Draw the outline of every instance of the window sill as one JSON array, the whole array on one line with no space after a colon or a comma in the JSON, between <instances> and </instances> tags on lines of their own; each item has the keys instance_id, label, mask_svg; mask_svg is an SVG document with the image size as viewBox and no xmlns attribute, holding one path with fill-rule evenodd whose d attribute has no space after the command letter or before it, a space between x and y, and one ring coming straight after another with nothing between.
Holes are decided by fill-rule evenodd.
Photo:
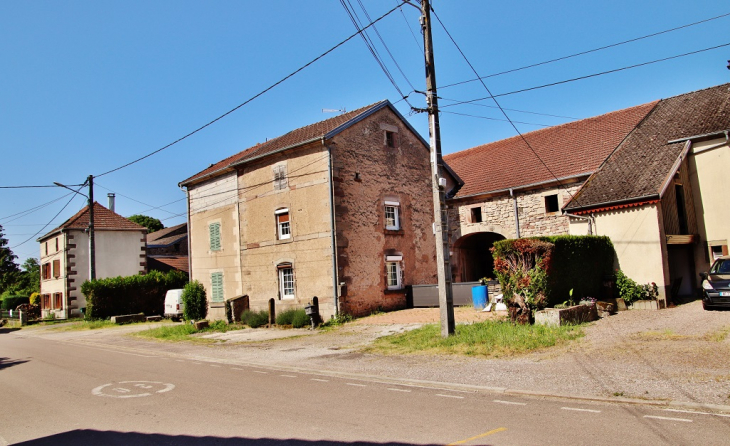
<instances>
[{"instance_id":1,"label":"window sill","mask_svg":"<svg viewBox=\"0 0 730 446\"><path fill-rule=\"evenodd\" d=\"M277 244L283 244L290 243L294 241L292 237L283 239L278 239L274 242Z\"/></svg>"},{"instance_id":2,"label":"window sill","mask_svg":"<svg viewBox=\"0 0 730 446\"><path fill-rule=\"evenodd\" d=\"M211 302L210 304L210 308L224 308L225 306L225 302Z\"/></svg>"},{"instance_id":3,"label":"window sill","mask_svg":"<svg viewBox=\"0 0 730 446\"><path fill-rule=\"evenodd\" d=\"M401 288L399 289L388 289L384 290L384 294L402 294L406 292L405 288Z\"/></svg>"},{"instance_id":4,"label":"window sill","mask_svg":"<svg viewBox=\"0 0 730 446\"><path fill-rule=\"evenodd\" d=\"M384 231L385 235L394 235L403 236L404 234L404 230L402 229L392 230L394 229L385 229Z\"/></svg>"}]
</instances>

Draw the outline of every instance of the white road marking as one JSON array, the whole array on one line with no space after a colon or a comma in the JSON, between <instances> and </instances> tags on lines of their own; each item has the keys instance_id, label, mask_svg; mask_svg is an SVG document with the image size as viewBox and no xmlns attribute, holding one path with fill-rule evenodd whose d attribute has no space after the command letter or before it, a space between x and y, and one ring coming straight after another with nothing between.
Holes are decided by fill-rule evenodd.
<instances>
[{"instance_id":1,"label":"white road marking","mask_svg":"<svg viewBox=\"0 0 730 446\"><path fill-rule=\"evenodd\" d=\"M121 381L116 383L109 383L92 389L92 394L96 396L119 398L130 398L152 396L150 395L168 392L174 389L175 385L169 383L165 383L152 381Z\"/></svg>"},{"instance_id":2,"label":"white road marking","mask_svg":"<svg viewBox=\"0 0 730 446\"><path fill-rule=\"evenodd\" d=\"M673 421L688 422L690 423L694 421L690 419L676 418L657 416L645 415L644 418L657 419L662 420Z\"/></svg>"},{"instance_id":3,"label":"white road marking","mask_svg":"<svg viewBox=\"0 0 730 446\"><path fill-rule=\"evenodd\" d=\"M177 359L174 361L179 362L187 362L185 360Z\"/></svg>"},{"instance_id":4,"label":"white road marking","mask_svg":"<svg viewBox=\"0 0 730 446\"><path fill-rule=\"evenodd\" d=\"M601 411L600 410L596 410L580 408L565 407L561 407L562 410L568 410L585 412L596 413L601 413Z\"/></svg>"},{"instance_id":5,"label":"white road marking","mask_svg":"<svg viewBox=\"0 0 730 446\"><path fill-rule=\"evenodd\" d=\"M222 367L221 365L215 364L210 364L211 367Z\"/></svg>"},{"instance_id":6,"label":"white road marking","mask_svg":"<svg viewBox=\"0 0 730 446\"><path fill-rule=\"evenodd\" d=\"M493 402L498 403L504 404L517 405L525 406L528 404L526 403L520 402L516 402L500 400L493 400Z\"/></svg>"},{"instance_id":7,"label":"white road marking","mask_svg":"<svg viewBox=\"0 0 730 446\"><path fill-rule=\"evenodd\" d=\"M255 370L252 372L257 373L264 374L268 374L268 372Z\"/></svg>"},{"instance_id":8,"label":"white road marking","mask_svg":"<svg viewBox=\"0 0 730 446\"><path fill-rule=\"evenodd\" d=\"M387 390L394 391L402 392L406 392L407 393L412 391L407 389L391 388L387 388Z\"/></svg>"},{"instance_id":9,"label":"white road marking","mask_svg":"<svg viewBox=\"0 0 730 446\"><path fill-rule=\"evenodd\" d=\"M464 399L464 397L462 396L453 395L441 394L436 394L436 396L442 397L453 398L460 399Z\"/></svg>"},{"instance_id":10,"label":"white road marking","mask_svg":"<svg viewBox=\"0 0 730 446\"><path fill-rule=\"evenodd\" d=\"M241 371L245 369L233 367L232 370L237 370Z\"/></svg>"},{"instance_id":11,"label":"white road marking","mask_svg":"<svg viewBox=\"0 0 730 446\"><path fill-rule=\"evenodd\" d=\"M705 412L699 412L686 410L672 409L662 409L665 411L681 413L695 414L698 415L706 415L722 417L730 417L730 415L726 414L709 413Z\"/></svg>"},{"instance_id":12,"label":"white road marking","mask_svg":"<svg viewBox=\"0 0 730 446\"><path fill-rule=\"evenodd\" d=\"M346 385L353 386L361 387L365 387L367 386L363 384L351 383L346 383Z\"/></svg>"},{"instance_id":13,"label":"white road marking","mask_svg":"<svg viewBox=\"0 0 730 446\"><path fill-rule=\"evenodd\" d=\"M322 379L313 378L310 380L314 381L323 382L329 382L329 380Z\"/></svg>"},{"instance_id":14,"label":"white road marking","mask_svg":"<svg viewBox=\"0 0 730 446\"><path fill-rule=\"evenodd\" d=\"M296 378L297 378L297 376L291 375L282 375L284 374L280 375L281 377Z\"/></svg>"}]
</instances>

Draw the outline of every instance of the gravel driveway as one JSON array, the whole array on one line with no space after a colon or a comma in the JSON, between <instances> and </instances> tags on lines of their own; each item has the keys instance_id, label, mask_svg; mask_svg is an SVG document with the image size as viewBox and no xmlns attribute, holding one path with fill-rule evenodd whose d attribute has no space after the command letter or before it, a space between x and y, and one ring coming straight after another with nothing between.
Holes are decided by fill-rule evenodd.
<instances>
[{"instance_id":1,"label":"gravel driveway","mask_svg":"<svg viewBox=\"0 0 730 446\"><path fill-rule=\"evenodd\" d=\"M368 317L330 331L285 330L267 329L233 331L218 338L227 342L211 345L147 341L123 335L131 330L102 330L55 333L51 330L21 330L23 334L84 342L191 356L202 359L235 363L298 368L302 370L363 374L382 377L513 389L536 393L585 397L630 398L730 406L730 312L703 312L700 301L672 308L658 311L628 310L590 324L585 330L587 336L564 347L549 349L511 358L485 359L467 357L422 355L390 356L360 352L361 348L377 337L410 329L438 319L438 309L414 309ZM457 309L456 322L495 316L476 313L473 309Z\"/></svg>"}]
</instances>

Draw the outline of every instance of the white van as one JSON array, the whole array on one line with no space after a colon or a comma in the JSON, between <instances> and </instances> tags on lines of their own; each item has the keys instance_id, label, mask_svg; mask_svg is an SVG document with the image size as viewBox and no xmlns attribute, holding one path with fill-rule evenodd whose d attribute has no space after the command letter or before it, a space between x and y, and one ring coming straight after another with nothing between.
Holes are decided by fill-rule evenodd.
<instances>
[{"instance_id":1,"label":"white van","mask_svg":"<svg viewBox=\"0 0 730 446\"><path fill-rule=\"evenodd\" d=\"M165 298L164 305L164 316L176 321L183 317L183 313L184 305L182 299L183 289L173 289L167 291Z\"/></svg>"}]
</instances>

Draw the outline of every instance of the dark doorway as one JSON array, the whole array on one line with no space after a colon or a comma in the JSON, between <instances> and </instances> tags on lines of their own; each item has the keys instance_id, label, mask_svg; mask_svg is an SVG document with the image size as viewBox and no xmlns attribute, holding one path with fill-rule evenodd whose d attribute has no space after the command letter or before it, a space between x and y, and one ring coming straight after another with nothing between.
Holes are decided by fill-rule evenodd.
<instances>
[{"instance_id":1,"label":"dark doorway","mask_svg":"<svg viewBox=\"0 0 730 446\"><path fill-rule=\"evenodd\" d=\"M505 239L505 237L497 233L491 232L480 232L462 236L454 245L454 256L455 260L454 282L467 282L476 281L484 277L494 278L494 264L492 254L490 250L494 242Z\"/></svg>"}]
</instances>

